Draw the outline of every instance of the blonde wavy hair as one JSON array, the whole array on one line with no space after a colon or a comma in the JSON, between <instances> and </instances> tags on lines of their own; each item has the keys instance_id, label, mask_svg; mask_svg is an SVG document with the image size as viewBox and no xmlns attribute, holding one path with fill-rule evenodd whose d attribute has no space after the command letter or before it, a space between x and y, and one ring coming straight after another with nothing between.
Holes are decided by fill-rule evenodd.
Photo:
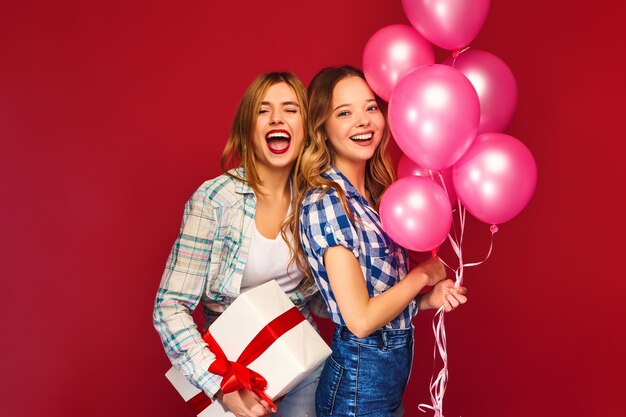
<instances>
[{"instance_id":1,"label":"blonde wavy hair","mask_svg":"<svg viewBox=\"0 0 626 417\"><path fill-rule=\"evenodd\" d=\"M259 187L261 180L258 174L257 163L253 147L254 130L262 101L268 89L272 86L283 82L290 86L295 93L299 103L303 126L307 126L308 120L308 103L306 89L300 80L294 75L288 72L269 72L257 76L247 88L237 108L232 124L228 140L223 151L220 162L222 170L228 175L251 186L255 193L260 193ZM239 165L244 168L245 178L233 175L229 170ZM305 134L302 146L298 151L298 159L300 159L303 150L307 132L305 127Z\"/></svg>"},{"instance_id":2,"label":"blonde wavy hair","mask_svg":"<svg viewBox=\"0 0 626 417\"><path fill-rule=\"evenodd\" d=\"M285 220L281 229L281 234L284 240L288 244L291 256L290 265L295 262L297 267L305 276L305 280L310 284L314 282L308 273L308 266L297 260L300 255L299 242L287 237L286 232L289 228L296 237L297 229L293 232L293 224L297 224L297 212L293 208L295 197L300 194L297 187L296 168L300 162L305 145L308 141L307 136L308 117L309 111L306 89L300 80L290 72L270 72L258 76L247 88L238 106L231 128L229 137L220 160L222 170L228 175L247 184L254 190L255 194L261 193L259 186L262 182L258 174L257 163L253 148L254 131L262 100L270 87L283 82L290 86L295 93L299 103L303 126L305 127L304 137L292 170L292 180L294 197L291 214ZM229 169L240 165L244 168L244 178L233 174Z\"/></svg>"},{"instance_id":3,"label":"blonde wavy hair","mask_svg":"<svg viewBox=\"0 0 626 417\"><path fill-rule=\"evenodd\" d=\"M308 140L301 158L296 167L296 181L295 216L290 227L293 233L296 250L295 261L299 269L311 280L311 273L302 248L299 232L298 218L303 199L308 191L312 188L319 188L327 192L331 187L335 189L340 199L342 206L350 218L354 220L353 215L348 205L344 191L336 182L325 179L322 175L328 168L334 165L334 155L326 142L327 136L325 129L325 124L332 112L332 102L334 89L338 82L347 77L358 77L365 80L363 73L359 70L350 66L329 67L322 70L313 78L308 88L309 109ZM365 185L377 201L376 205L378 209L379 198L387 187L395 180L395 172L391 159L386 151L390 137L390 131L386 122L382 139L372 157L366 164ZM386 120L386 108L380 98L376 95L376 101Z\"/></svg>"}]
</instances>

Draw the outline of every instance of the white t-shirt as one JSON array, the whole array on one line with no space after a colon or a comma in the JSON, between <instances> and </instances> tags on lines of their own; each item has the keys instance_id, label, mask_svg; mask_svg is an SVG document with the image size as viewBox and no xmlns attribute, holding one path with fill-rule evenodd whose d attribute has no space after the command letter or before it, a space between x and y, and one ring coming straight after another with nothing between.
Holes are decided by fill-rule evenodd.
<instances>
[{"instance_id":1,"label":"white t-shirt","mask_svg":"<svg viewBox=\"0 0 626 417\"><path fill-rule=\"evenodd\" d=\"M289 247L282 237L281 233L274 239L270 239L263 236L258 230L255 221L249 249L247 262L243 274L241 288L241 293L271 280L275 280L284 292L288 293L294 290L302 280L303 276L294 263L289 266L290 254ZM290 231L287 231L287 238L291 239L292 235Z\"/></svg>"}]
</instances>

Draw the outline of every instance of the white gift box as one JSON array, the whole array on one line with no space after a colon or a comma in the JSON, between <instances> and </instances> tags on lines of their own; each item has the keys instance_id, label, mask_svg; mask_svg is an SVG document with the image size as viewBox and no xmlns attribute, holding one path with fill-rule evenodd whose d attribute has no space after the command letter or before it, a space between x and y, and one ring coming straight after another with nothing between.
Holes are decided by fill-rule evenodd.
<instances>
[{"instance_id":1,"label":"white gift box","mask_svg":"<svg viewBox=\"0 0 626 417\"><path fill-rule=\"evenodd\" d=\"M248 368L261 374L267 381L266 395L273 399L284 396L327 358L332 351L308 321L304 319L277 339L255 360L249 364ZM235 361L252 340L266 325L279 316L295 306L276 282L272 280L240 295L218 318L210 327L209 331L230 361ZM202 392L194 386L176 369L172 368L165 374L186 402ZM216 401L199 413L199 417L234 416L234 414L225 411L220 402Z\"/></svg>"}]
</instances>

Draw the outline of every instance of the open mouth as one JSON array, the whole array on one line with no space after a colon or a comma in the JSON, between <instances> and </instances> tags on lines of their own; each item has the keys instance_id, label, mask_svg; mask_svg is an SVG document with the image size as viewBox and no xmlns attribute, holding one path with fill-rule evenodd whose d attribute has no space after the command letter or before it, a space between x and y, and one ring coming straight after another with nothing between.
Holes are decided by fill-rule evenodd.
<instances>
[{"instance_id":1,"label":"open mouth","mask_svg":"<svg viewBox=\"0 0 626 417\"><path fill-rule=\"evenodd\" d=\"M265 137L266 142L269 149L272 153L276 154L280 154L285 153L289 149L290 145L291 137L288 131L280 129L276 129L268 132Z\"/></svg>"},{"instance_id":2,"label":"open mouth","mask_svg":"<svg viewBox=\"0 0 626 417\"><path fill-rule=\"evenodd\" d=\"M371 141L373 137L373 132L368 132L366 133L358 134L350 137L351 141L358 142L362 143Z\"/></svg>"}]
</instances>

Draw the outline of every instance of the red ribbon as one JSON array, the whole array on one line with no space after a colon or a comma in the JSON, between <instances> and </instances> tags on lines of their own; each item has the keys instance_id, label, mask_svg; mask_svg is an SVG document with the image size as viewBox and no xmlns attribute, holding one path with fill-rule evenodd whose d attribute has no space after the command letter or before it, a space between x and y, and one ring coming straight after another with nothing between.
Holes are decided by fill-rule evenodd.
<instances>
[{"instance_id":1,"label":"red ribbon","mask_svg":"<svg viewBox=\"0 0 626 417\"><path fill-rule=\"evenodd\" d=\"M194 414L198 415L212 403L211 399L202 391L201 391L193 397L188 400L187 399L187 403L194 413Z\"/></svg>"},{"instance_id":2,"label":"red ribbon","mask_svg":"<svg viewBox=\"0 0 626 417\"><path fill-rule=\"evenodd\" d=\"M230 361L214 338L208 330L204 333L203 337L211 351L215 354L216 358L209 368L209 372L224 376L220 386L223 393L230 393L245 388L253 392L266 401L275 409L277 408L275 404L264 392L267 386L267 380L261 375L246 367L264 353L278 338L304 320L304 317L296 307L292 307L263 327L247 346L236 361ZM198 397L202 397L203 392L189 400L188 403L196 414L202 412L210 403L203 402Z\"/></svg>"}]
</instances>

